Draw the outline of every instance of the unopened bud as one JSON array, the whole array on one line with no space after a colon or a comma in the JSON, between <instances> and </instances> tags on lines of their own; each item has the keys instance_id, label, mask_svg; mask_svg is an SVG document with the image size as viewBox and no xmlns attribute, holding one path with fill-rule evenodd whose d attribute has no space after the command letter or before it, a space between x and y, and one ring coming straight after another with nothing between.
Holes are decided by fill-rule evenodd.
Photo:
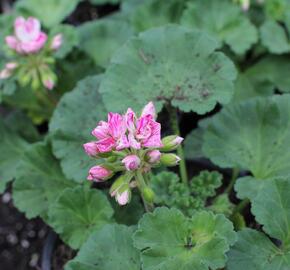
<instances>
[{"instance_id":1,"label":"unopened bud","mask_svg":"<svg viewBox=\"0 0 290 270\"><path fill-rule=\"evenodd\" d=\"M83 145L83 146L86 153L90 156L94 156L98 155L99 151L97 147L97 146L96 142L89 142Z\"/></svg>"},{"instance_id":2,"label":"unopened bud","mask_svg":"<svg viewBox=\"0 0 290 270\"><path fill-rule=\"evenodd\" d=\"M91 180L97 182L102 182L107 180L113 176L113 172L105 167L100 165L98 165L93 167L89 170L89 174L87 178L89 180Z\"/></svg>"},{"instance_id":3,"label":"unopened bud","mask_svg":"<svg viewBox=\"0 0 290 270\"><path fill-rule=\"evenodd\" d=\"M142 190L142 194L145 201L149 203L153 203L154 201L154 199L155 195L152 189L148 187L146 187Z\"/></svg>"},{"instance_id":4,"label":"unopened bud","mask_svg":"<svg viewBox=\"0 0 290 270\"><path fill-rule=\"evenodd\" d=\"M51 43L50 48L53 50L58 50L61 46L63 41L63 37L62 34L58 34L54 36Z\"/></svg>"},{"instance_id":5,"label":"unopened bud","mask_svg":"<svg viewBox=\"0 0 290 270\"><path fill-rule=\"evenodd\" d=\"M141 162L139 157L136 155L129 155L125 157L122 161L122 162L125 166L128 171L130 171L137 170L139 167Z\"/></svg>"},{"instance_id":6,"label":"unopened bud","mask_svg":"<svg viewBox=\"0 0 290 270\"><path fill-rule=\"evenodd\" d=\"M116 179L112 185L109 192L111 193L109 194L113 197L115 196L118 190L119 189L125 184L127 183L125 182L126 178L125 175L122 175Z\"/></svg>"},{"instance_id":7,"label":"unopened bud","mask_svg":"<svg viewBox=\"0 0 290 270\"><path fill-rule=\"evenodd\" d=\"M148 151L146 154L146 157L147 161L151 164L155 164L159 162L161 157L161 152L158 150L150 150L152 151Z\"/></svg>"},{"instance_id":8,"label":"unopened bud","mask_svg":"<svg viewBox=\"0 0 290 270\"><path fill-rule=\"evenodd\" d=\"M174 154L170 153L168 154L162 154L161 156L161 160L160 158L161 163L165 166L171 167L172 166L176 166L179 162L181 160L179 156L178 156Z\"/></svg>"},{"instance_id":9,"label":"unopened bud","mask_svg":"<svg viewBox=\"0 0 290 270\"><path fill-rule=\"evenodd\" d=\"M171 135L163 138L162 140L163 148L162 146L161 151L168 152L172 151L177 149L180 144L181 144L184 139L182 137L175 135Z\"/></svg>"}]
</instances>

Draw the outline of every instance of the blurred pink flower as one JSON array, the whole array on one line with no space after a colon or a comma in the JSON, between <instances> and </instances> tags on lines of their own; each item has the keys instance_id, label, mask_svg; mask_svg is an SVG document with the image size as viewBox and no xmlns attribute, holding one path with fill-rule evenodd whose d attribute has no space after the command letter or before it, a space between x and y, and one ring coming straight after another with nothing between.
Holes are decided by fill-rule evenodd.
<instances>
[{"instance_id":1,"label":"blurred pink flower","mask_svg":"<svg viewBox=\"0 0 290 270\"><path fill-rule=\"evenodd\" d=\"M5 40L8 46L15 51L20 54L29 54L37 52L42 49L45 44L47 39L47 35L43 32L41 32L41 26L39 20L30 16L27 20L22 17L18 17L15 21L14 26L14 36L7 36Z\"/></svg>"},{"instance_id":2,"label":"blurred pink flower","mask_svg":"<svg viewBox=\"0 0 290 270\"><path fill-rule=\"evenodd\" d=\"M47 80L44 80L43 84L48 90L52 90L53 89L55 85L54 81L50 79L45 79Z\"/></svg>"},{"instance_id":3,"label":"blurred pink flower","mask_svg":"<svg viewBox=\"0 0 290 270\"><path fill-rule=\"evenodd\" d=\"M58 50L61 46L63 42L63 36L62 34L58 34L54 36L51 43L50 48L53 50Z\"/></svg>"}]
</instances>

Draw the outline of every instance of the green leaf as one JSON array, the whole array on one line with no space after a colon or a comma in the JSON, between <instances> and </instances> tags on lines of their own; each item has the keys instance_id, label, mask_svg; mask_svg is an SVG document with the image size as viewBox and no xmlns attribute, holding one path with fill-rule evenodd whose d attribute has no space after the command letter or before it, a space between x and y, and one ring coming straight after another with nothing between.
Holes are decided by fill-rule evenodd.
<instances>
[{"instance_id":1,"label":"green leaf","mask_svg":"<svg viewBox=\"0 0 290 270\"><path fill-rule=\"evenodd\" d=\"M219 113L213 117L205 133L204 140L203 151L213 162L221 167L238 168L250 171L256 179L265 179L277 176L286 176L290 174L289 159L289 152L285 151L290 143L290 109L289 105L290 99L290 95L286 94L282 96L276 96L265 98L258 98L241 103L226 107Z\"/></svg>"},{"instance_id":2,"label":"green leaf","mask_svg":"<svg viewBox=\"0 0 290 270\"><path fill-rule=\"evenodd\" d=\"M262 43L271 53L278 54L286 53L290 51L290 44L286 33L284 28L276 22L273 20L268 20L261 26L260 30L261 34L261 39Z\"/></svg>"},{"instance_id":3,"label":"green leaf","mask_svg":"<svg viewBox=\"0 0 290 270\"><path fill-rule=\"evenodd\" d=\"M256 89L261 93L270 94L276 88L282 92L290 92L290 79L288 75L288 69L290 69L290 60L289 56L284 55L282 56L267 56L258 62L246 71L246 74L249 79L254 85L255 89Z\"/></svg>"},{"instance_id":4,"label":"green leaf","mask_svg":"<svg viewBox=\"0 0 290 270\"><path fill-rule=\"evenodd\" d=\"M221 0L217 1L213 0L196 0L196 1L189 3L187 8L184 12L182 19L182 24L206 31L218 40L220 44L225 43L230 46L233 51L237 54L244 54L258 39L257 31L255 27L242 12L238 6L226 0Z\"/></svg>"},{"instance_id":5,"label":"green leaf","mask_svg":"<svg viewBox=\"0 0 290 270\"><path fill-rule=\"evenodd\" d=\"M17 171L16 169L17 165L21 159L23 153L28 146L27 142L17 134L16 130L14 130L9 126L0 118L0 152L2 153L0 156L0 194L5 190L6 184L14 178Z\"/></svg>"},{"instance_id":6,"label":"green leaf","mask_svg":"<svg viewBox=\"0 0 290 270\"><path fill-rule=\"evenodd\" d=\"M229 270L240 270L244 269L255 270L270 270L274 269L283 270L288 270L290 263L290 203L289 196L290 188L289 175L288 178L278 178L262 182L264 182L256 196L251 198L252 206L251 210L257 221L263 226L263 230L271 237L277 240L275 246L267 237L267 236L259 232L253 230L247 229L239 233L238 241L229 254Z\"/></svg>"},{"instance_id":7,"label":"green leaf","mask_svg":"<svg viewBox=\"0 0 290 270\"><path fill-rule=\"evenodd\" d=\"M229 255L229 260L227 266L227 270L275 270L285 270L289 269L290 261L290 252L283 252L268 239L263 233L250 229L244 229L238 233L238 241L230 251L228 257Z\"/></svg>"},{"instance_id":8,"label":"green leaf","mask_svg":"<svg viewBox=\"0 0 290 270\"><path fill-rule=\"evenodd\" d=\"M163 26L170 23L178 23L183 11L185 1L181 0L169 0L165 1L153 0L147 0L136 8L131 16L131 22L135 29L139 32L152 28L156 27Z\"/></svg>"},{"instance_id":9,"label":"green leaf","mask_svg":"<svg viewBox=\"0 0 290 270\"><path fill-rule=\"evenodd\" d=\"M185 217L179 210L164 208L158 208L152 213L145 214L139 223L138 229L134 236L134 244L141 252L141 257L144 270L174 270L178 269L191 270L201 270L216 269L224 267L226 261L226 257L225 253L229 250L229 246L235 242L235 235L232 224L222 215L214 215L213 213L204 211L194 214L191 219Z\"/></svg>"},{"instance_id":10,"label":"green leaf","mask_svg":"<svg viewBox=\"0 0 290 270\"><path fill-rule=\"evenodd\" d=\"M290 253L290 199L289 201L290 183L289 178L285 179L276 179L271 181L267 181L261 189L261 191L257 195L252 201L252 207L251 212L255 215L256 219L259 223L263 225L263 229L266 233L272 237L280 240L289 247L289 255ZM276 215L273 217L273 213Z\"/></svg>"},{"instance_id":11,"label":"green leaf","mask_svg":"<svg viewBox=\"0 0 290 270\"><path fill-rule=\"evenodd\" d=\"M66 24L62 24L53 28L50 32L50 36L52 39L55 35L60 34L62 34L63 38L63 42L61 47L58 49L54 55L58 58L64 58L71 52L74 47L78 46L80 41L79 38L79 34L76 29L76 28L70 25Z\"/></svg>"},{"instance_id":12,"label":"green leaf","mask_svg":"<svg viewBox=\"0 0 290 270\"><path fill-rule=\"evenodd\" d=\"M77 5L81 0L48 0L50 1L44 0L21 0L16 3L16 8L18 12L25 16L33 16L40 19L43 23L45 27L49 28L54 26L60 23L69 15L73 12Z\"/></svg>"},{"instance_id":13,"label":"green leaf","mask_svg":"<svg viewBox=\"0 0 290 270\"><path fill-rule=\"evenodd\" d=\"M223 214L228 217L232 214L234 208L234 204L230 202L228 195L226 194L222 194L218 196L213 200L212 205L211 205L207 208L217 214Z\"/></svg>"},{"instance_id":14,"label":"green leaf","mask_svg":"<svg viewBox=\"0 0 290 270\"><path fill-rule=\"evenodd\" d=\"M265 183L266 182L258 179L256 179L250 176L246 176L238 179L237 180L234 188L237 193L237 197L241 199L245 199L247 198L251 200L253 200L257 195L263 187Z\"/></svg>"},{"instance_id":15,"label":"green leaf","mask_svg":"<svg viewBox=\"0 0 290 270\"><path fill-rule=\"evenodd\" d=\"M164 104L170 103L175 107L187 112L192 111L202 114L213 109L217 102L226 103L230 101L233 89L233 85L232 81L236 76L236 72L232 62L226 56L220 52L215 52L216 46L216 42L205 34L198 31L192 31L186 28L179 26L170 25L165 27L155 28L142 33L137 37L131 38L113 57L110 65L106 72L100 88L106 108L112 111L125 111L128 106L132 106L136 109L140 109L149 101L154 101L159 111Z\"/></svg>"},{"instance_id":16,"label":"green leaf","mask_svg":"<svg viewBox=\"0 0 290 270\"><path fill-rule=\"evenodd\" d=\"M122 225L113 224L111 225L106 225L101 229L91 235L86 243L82 247L76 257L66 265L65 270L122 270L126 269L131 270L141 270L139 251L134 248L132 238L133 228Z\"/></svg>"},{"instance_id":17,"label":"green leaf","mask_svg":"<svg viewBox=\"0 0 290 270\"><path fill-rule=\"evenodd\" d=\"M127 39L133 35L132 27L125 21L104 19L102 20L97 20L85 23L78 27L78 32L80 36L81 43L80 44L80 48L86 52L94 61L96 65L100 66L105 68L108 64L113 54L120 46L124 44Z\"/></svg>"},{"instance_id":18,"label":"green leaf","mask_svg":"<svg viewBox=\"0 0 290 270\"><path fill-rule=\"evenodd\" d=\"M17 167L16 174L16 179L13 186L13 198L15 206L21 211L24 212L27 218L32 218L40 216L46 219L47 215L48 209L64 189L74 186L73 182L66 179L63 175L58 162L52 155L50 145L42 142L31 145L26 151L22 157L21 161Z\"/></svg>"},{"instance_id":19,"label":"green leaf","mask_svg":"<svg viewBox=\"0 0 290 270\"><path fill-rule=\"evenodd\" d=\"M89 77L80 82L73 91L64 95L58 105L50 122L50 131L52 134L53 153L61 160L61 165L65 175L69 178L79 182L83 181L86 177L90 167L96 164L96 160L87 156L83 149L83 144L94 139L91 135L91 132L95 127L98 122L106 117L106 111L102 103L101 97L98 92L99 83L101 79L100 75L93 77Z\"/></svg>"},{"instance_id":20,"label":"green leaf","mask_svg":"<svg viewBox=\"0 0 290 270\"><path fill-rule=\"evenodd\" d=\"M75 249L80 248L82 244L86 241L91 234L96 231L104 225L110 223L113 214L113 210L107 198L101 191L94 189L88 189L87 187L79 186L78 187L67 189L62 193L53 206L49 210L49 223L54 229L69 246Z\"/></svg>"}]
</instances>

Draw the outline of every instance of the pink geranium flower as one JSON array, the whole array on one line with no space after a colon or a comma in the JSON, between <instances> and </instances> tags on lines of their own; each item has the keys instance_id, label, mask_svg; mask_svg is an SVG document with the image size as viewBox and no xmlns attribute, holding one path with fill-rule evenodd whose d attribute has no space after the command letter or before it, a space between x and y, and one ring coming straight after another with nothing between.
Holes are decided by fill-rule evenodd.
<instances>
[{"instance_id":1,"label":"pink geranium flower","mask_svg":"<svg viewBox=\"0 0 290 270\"><path fill-rule=\"evenodd\" d=\"M15 51L20 54L28 54L35 53L42 49L45 44L47 40L47 35L41 31L41 26L39 20L30 16L27 20L23 17L19 17L15 19L14 28L14 36L7 36L5 40L8 46Z\"/></svg>"}]
</instances>

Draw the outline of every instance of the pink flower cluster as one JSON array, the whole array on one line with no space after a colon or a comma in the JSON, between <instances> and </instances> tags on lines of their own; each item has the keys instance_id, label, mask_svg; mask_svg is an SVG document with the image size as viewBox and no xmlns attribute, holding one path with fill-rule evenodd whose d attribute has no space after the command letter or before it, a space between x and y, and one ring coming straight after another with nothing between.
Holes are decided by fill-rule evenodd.
<instances>
[{"instance_id":1,"label":"pink flower cluster","mask_svg":"<svg viewBox=\"0 0 290 270\"><path fill-rule=\"evenodd\" d=\"M11 49L15 51L19 54L30 54L35 53L41 50L44 46L47 40L47 35L41 31L41 25L39 20L30 16L28 19L21 17L17 17L14 23L14 35L8 36L6 38L6 43ZM62 36L59 34L53 38L50 48L54 50L58 49L61 45L62 41Z\"/></svg>"},{"instance_id":2,"label":"pink flower cluster","mask_svg":"<svg viewBox=\"0 0 290 270\"><path fill-rule=\"evenodd\" d=\"M90 156L98 158L100 157L106 159L106 163L92 167L89 171L88 180L98 182L102 182L112 177L115 172L122 171L124 172L114 183L111 188L110 193L120 205L125 205L130 201L131 193L131 188L137 186L130 183L132 178L148 173L152 167L156 167L161 163L166 166L173 166L177 165L181 158L174 154L161 153L161 151L166 152L175 150L184 139L176 135L168 136L161 140L161 125L156 120L156 114L154 104L150 101L143 109L139 118L130 107L124 115L116 113L109 113L107 122L103 121L99 122L97 126L92 132L92 135L98 140L89 142L83 145L85 152ZM136 185L141 189L148 189L148 187L144 187L144 180Z\"/></svg>"},{"instance_id":3,"label":"pink flower cluster","mask_svg":"<svg viewBox=\"0 0 290 270\"><path fill-rule=\"evenodd\" d=\"M136 149L137 150L143 148L158 148L162 147L161 136L161 124L155 121L155 108L152 102L149 102L144 108L140 117L138 119L133 110L129 108L124 116L117 113L108 113L108 122L101 121L96 128L91 132L98 140L84 144L84 148L87 154L94 157L100 153L112 152L111 151L115 150L119 151L128 148Z\"/></svg>"}]
</instances>

